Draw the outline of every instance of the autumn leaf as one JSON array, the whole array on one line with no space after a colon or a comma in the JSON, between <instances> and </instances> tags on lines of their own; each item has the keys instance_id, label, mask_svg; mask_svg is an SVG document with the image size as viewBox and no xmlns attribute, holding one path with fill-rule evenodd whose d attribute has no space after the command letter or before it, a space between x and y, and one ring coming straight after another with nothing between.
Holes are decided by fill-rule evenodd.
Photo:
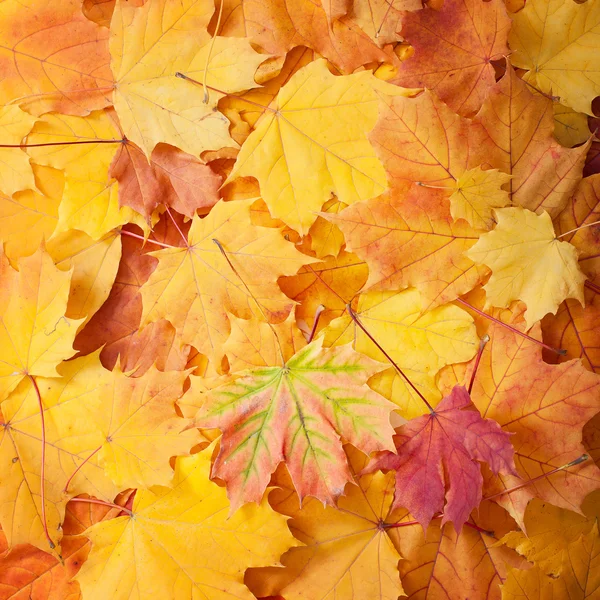
<instances>
[{"instance_id":1,"label":"autumn leaf","mask_svg":"<svg viewBox=\"0 0 600 600\"><path fill-rule=\"evenodd\" d=\"M488 332L491 339L483 353L471 395L473 402L484 418L493 419L507 432L512 433L511 441L515 449L515 462L520 477L504 476L486 483L487 494L497 496L495 501L504 506L524 530L523 516L528 502L535 497L559 507L578 512L583 498L597 487L600 473L591 461L569 469L563 466L580 459L585 450L581 442L582 428L597 412L598 376L585 369L578 359L558 365L549 365L543 362L539 345L496 323L491 323ZM514 316L511 325L522 331L524 326L523 320ZM531 332L537 339L539 331L537 324ZM444 389L450 388L455 383L447 383ZM531 481L525 487L521 483Z\"/></svg>"},{"instance_id":2,"label":"autumn leaf","mask_svg":"<svg viewBox=\"0 0 600 600\"><path fill-rule=\"evenodd\" d=\"M370 292L361 294L355 308L355 315L417 389L432 403L441 398L435 380L437 373L446 365L470 360L477 350L478 340L472 318L462 309L452 305L444 305L422 313L420 293L413 288L398 292ZM422 415L427 409L410 384L392 368L369 381L371 387L397 404L403 418L411 418ZM354 349L376 360L386 362L386 358L347 313L330 323L324 332L324 344L336 345L352 342Z\"/></svg>"},{"instance_id":3,"label":"autumn leaf","mask_svg":"<svg viewBox=\"0 0 600 600\"><path fill-rule=\"evenodd\" d=\"M311 498L305 500L300 507L291 482L282 489L271 492L270 501L277 511L291 517L289 523L292 534L306 545L290 549L281 559L285 569L275 568L249 569L246 582L257 597L285 594L286 599L293 600L304 598L319 600L331 594L354 600L376 598L395 600L404 593L398 572L398 561L402 558L389 537L394 526L407 511L392 511L393 479L392 474L377 473L356 478L356 485L347 485L346 494L339 499L338 508L322 505L318 500ZM354 452L349 455L355 471L360 470L360 461Z\"/></svg>"},{"instance_id":4,"label":"autumn leaf","mask_svg":"<svg viewBox=\"0 0 600 600\"><path fill-rule=\"evenodd\" d=\"M239 91L257 86L252 76L257 67L267 57L257 54L246 39L215 38L213 44L206 30L214 9L213 3L202 0L163 0L148 2L141 7L129 6L125 0L118 0L111 22L111 66L115 79L114 105L127 138L137 144L148 157L159 142L170 144L196 157L203 151L235 145L228 133L228 120L212 107L223 93ZM177 72L222 91L210 92L211 102L204 102L202 89L178 77ZM172 47L179 47L180 51L172 55Z\"/></svg>"},{"instance_id":5,"label":"autumn leaf","mask_svg":"<svg viewBox=\"0 0 600 600\"><path fill-rule=\"evenodd\" d=\"M10 266L5 256L0 257L0 308L0 348L0 401L4 400L23 378L38 376L52 377L57 375L56 368L62 360L69 358L74 354L72 344L80 321L65 318L72 272L58 270L44 248L40 248L33 256L18 260L18 271Z\"/></svg>"},{"instance_id":6,"label":"autumn leaf","mask_svg":"<svg viewBox=\"0 0 600 600\"><path fill-rule=\"evenodd\" d=\"M467 410L471 405L471 400L465 388L457 385L438 405L432 413L412 420L398 429L395 438L397 453L389 452L380 454L368 469L393 469L396 473L396 492L394 498L394 507L405 506L426 530L434 514L442 512L442 525L450 520L456 529L459 533L470 514L481 502L483 478L479 466L475 461L485 461L495 473L515 474L513 451L509 434L503 431L498 424L490 419L482 419L477 411Z\"/></svg>"},{"instance_id":7,"label":"autumn leaf","mask_svg":"<svg viewBox=\"0 0 600 600\"><path fill-rule=\"evenodd\" d=\"M583 285L585 278L578 265L577 251L573 246L556 238L550 216L545 212L539 215L520 208L505 208L494 210L497 225L494 230L482 235L477 243L467 251L467 256L479 264L484 264L492 270L492 275L484 287L487 294L486 306L507 307L513 300L523 300L527 306L525 317L528 328L548 313L556 313L559 303L568 298L574 298L584 304Z\"/></svg>"},{"instance_id":8,"label":"autumn leaf","mask_svg":"<svg viewBox=\"0 0 600 600\"><path fill-rule=\"evenodd\" d=\"M367 378L382 369L382 365L355 352L347 346L323 350L319 339L304 347L282 365L247 370L233 381L208 392L196 417L196 425L208 428L216 427L223 431L220 450L212 473L226 482L233 509L248 501L259 502L273 472L280 462L285 462L300 498L311 495L328 504L333 504L351 478L340 437L367 453L391 447L392 428L388 416L394 406L366 386Z\"/></svg>"},{"instance_id":9,"label":"autumn leaf","mask_svg":"<svg viewBox=\"0 0 600 600\"><path fill-rule=\"evenodd\" d=\"M506 74L491 87L480 111L474 118L470 134L470 165L497 169L512 176L507 185L512 205L521 206L538 214L545 209L554 219L567 204L581 179L583 164L587 150L587 144L577 148L563 148L553 137L554 128L553 103L540 94L534 94L517 75L511 66L507 65Z\"/></svg>"},{"instance_id":10,"label":"autumn leaf","mask_svg":"<svg viewBox=\"0 0 600 600\"><path fill-rule=\"evenodd\" d=\"M339 226L346 239L348 249L365 261L369 267L369 277L364 288L374 290L403 289L415 286L420 292L424 309L441 305L472 289L488 271L472 262L465 253L478 239L478 234L462 221L455 223L451 216L446 192L439 190L427 189L412 186L406 195L393 189L389 195L356 204L344 210L338 215L322 215Z\"/></svg>"},{"instance_id":11,"label":"autumn leaf","mask_svg":"<svg viewBox=\"0 0 600 600\"><path fill-rule=\"evenodd\" d=\"M367 72L337 78L329 72L324 61L318 60L298 71L281 90L274 104L266 109L256 128L243 145L228 181L236 177L250 175L256 177L260 182L262 195L270 210L271 214L302 234L306 233L324 202L334 193L342 203L349 204L372 197L384 191L387 187L385 173L366 138L377 117L377 101L381 94L407 95L409 91L394 87L377 79ZM305 177L308 168L315 174L309 178Z\"/></svg>"},{"instance_id":12,"label":"autumn leaf","mask_svg":"<svg viewBox=\"0 0 600 600\"><path fill-rule=\"evenodd\" d=\"M591 101L600 94L600 68L594 53L597 35L600 30L600 9L596 2L580 5L568 0L533 0L526 4L525 8L513 15L513 25L509 39L509 44L512 51L511 60L515 66L528 70L524 78L545 93L557 96L561 102L580 112L592 115Z\"/></svg>"},{"instance_id":13,"label":"autumn leaf","mask_svg":"<svg viewBox=\"0 0 600 600\"><path fill-rule=\"evenodd\" d=\"M83 115L109 105L113 81L109 66L108 32L85 18L81 11L81 3L76 0L65 0L58 3L49 3L38 0L9 0L2 3L0 14L0 36L2 43L0 50L0 102L5 105L14 101L26 111L36 115L53 111L69 114Z\"/></svg>"},{"instance_id":14,"label":"autumn leaf","mask_svg":"<svg viewBox=\"0 0 600 600\"><path fill-rule=\"evenodd\" d=\"M152 253L159 261L156 269L141 289L144 308L142 319L144 324L166 318L174 325L182 342L194 345L197 350L218 362L222 356L222 345L229 333L228 311L241 318L248 318L252 315L271 321L280 321L286 318L293 305L276 286L277 276L294 274L302 264L314 262L311 258L301 254L274 229L251 226L249 211L252 200L226 203L219 202L205 219L194 218L188 236L188 245L184 248L166 248ZM214 241L215 238L223 249L222 253Z\"/></svg>"},{"instance_id":15,"label":"autumn leaf","mask_svg":"<svg viewBox=\"0 0 600 600\"><path fill-rule=\"evenodd\" d=\"M401 34L415 49L414 55L399 65L398 75L394 82L407 87L425 87L435 91L438 97L455 111L469 117L480 108L490 87L494 84L494 70L489 61L500 59L508 53L507 40L510 23L503 1L497 0L482 2L475 0L445 0L440 11L427 6L421 10L403 15Z\"/></svg>"},{"instance_id":16,"label":"autumn leaf","mask_svg":"<svg viewBox=\"0 0 600 600\"><path fill-rule=\"evenodd\" d=\"M89 557L76 577L85 598L96 599L113 598L117 600L130 598L133 592L140 599L155 598L157 594L164 598L218 593L222 597L249 599L253 597L243 583L243 572L249 566L261 566L277 563L279 556L291 546L297 545L286 526L286 518L271 511L266 499L258 506L246 505L229 518L225 491L209 480L210 460L213 448L209 447L199 454L177 460L173 488L157 488L137 491L130 515L97 524L85 532L93 544Z\"/></svg>"}]
</instances>

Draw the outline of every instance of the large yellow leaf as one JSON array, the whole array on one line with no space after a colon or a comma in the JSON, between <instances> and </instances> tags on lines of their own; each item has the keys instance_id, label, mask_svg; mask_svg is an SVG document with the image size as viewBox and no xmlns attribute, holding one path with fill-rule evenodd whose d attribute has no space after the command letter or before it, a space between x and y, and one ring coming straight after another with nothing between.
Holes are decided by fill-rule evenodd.
<instances>
[{"instance_id":1,"label":"large yellow leaf","mask_svg":"<svg viewBox=\"0 0 600 600\"><path fill-rule=\"evenodd\" d=\"M524 9L512 15L513 23L508 43L512 49L511 61L515 66L529 70L524 78L545 93L559 97L561 102L578 111L593 115L591 101L600 94L600 44L598 40L600 33L600 2L596 0L580 3L570 0L528 0Z\"/></svg>"},{"instance_id":2,"label":"large yellow leaf","mask_svg":"<svg viewBox=\"0 0 600 600\"><path fill-rule=\"evenodd\" d=\"M244 143L228 182L239 176L253 176L259 180L263 197L272 215L303 234L307 232L322 205L335 193L339 201L348 204L368 199L383 192L387 186L386 175L366 137L377 121L379 96L385 95L409 95L409 91L380 81L369 72L362 72L347 76L335 77L328 71L325 60L318 60L299 70L281 90L277 98L259 121L255 130Z\"/></svg>"},{"instance_id":3,"label":"large yellow leaf","mask_svg":"<svg viewBox=\"0 0 600 600\"><path fill-rule=\"evenodd\" d=\"M312 263L316 260L298 252L292 244L285 240L278 229L253 226L250 220L252 199L232 202L218 202L205 219L194 217L188 237L188 245L183 248L168 248L151 253L160 260L156 269L141 289L144 308L142 325L165 318L176 328L181 342L191 344L199 351L219 364L223 354L222 345L229 335L230 329L227 311L246 319L253 315L260 319L278 322L286 318L294 304L277 287L278 276L294 274L303 265ZM221 253L214 240L220 243L226 255ZM227 259L231 261L237 273L233 271Z\"/></svg>"},{"instance_id":4,"label":"large yellow leaf","mask_svg":"<svg viewBox=\"0 0 600 600\"><path fill-rule=\"evenodd\" d=\"M70 357L74 352L72 345L80 321L65 318L71 278L71 272L64 272L57 268L45 249L41 248L32 256L18 260L18 272L10 266L5 256L0 258L0 402L5 399L10 391L27 375L52 377L57 375L56 367L61 361Z\"/></svg>"},{"instance_id":5,"label":"large yellow leaf","mask_svg":"<svg viewBox=\"0 0 600 600\"><path fill-rule=\"evenodd\" d=\"M339 499L338 507L325 507L315 498L306 499L300 508L297 496L291 491L292 485L285 482L282 489L272 493L271 500L277 511L292 517L290 527L295 536L307 545L292 549L282 557L283 568L250 569L247 578L248 585L257 597L285 595L286 600L321 600L337 598L352 600L395 600L404 593L398 571L398 562L402 558L389 537L400 516L405 517L407 511L393 511L391 506L394 486L393 473L356 477L356 485L348 485L344 496ZM359 471L365 461L354 460L354 468Z\"/></svg>"},{"instance_id":6,"label":"large yellow leaf","mask_svg":"<svg viewBox=\"0 0 600 600\"><path fill-rule=\"evenodd\" d=\"M80 117L55 114L46 115L38 121L28 139L28 144L53 144L55 145L28 148L33 163L65 171L65 186L63 198L59 207L59 218L55 234L72 229L80 229L96 240L112 229L127 222L136 220L136 213L128 207L119 207L117 182L109 176L109 168L123 136L109 113L105 111L96 111L85 117Z\"/></svg>"},{"instance_id":7,"label":"large yellow leaf","mask_svg":"<svg viewBox=\"0 0 600 600\"><path fill-rule=\"evenodd\" d=\"M442 305L426 312L422 312L420 294L416 289L411 288L401 292L370 292L360 295L355 311L360 321L427 399L434 405L441 397L435 385L435 376L445 365L469 361L476 353L478 341L473 320L469 314L454 305ZM402 377L394 372L375 377L377 384L371 386L388 397L400 407L402 416L409 419L424 414L428 409ZM355 324L347 314L331 322L325 331L325 343L338 345L351 342L356 350L384 363L387 359Z\"/></svg>"},{"instance_id":8,"label":"large yellow leaf","mask_svg":"<svg viewBox=\"0 0 600 600\"><path fill-rule=\"evenodd\" d=\"M173 489L156 487L151 490L138 490L132 509L133 514L96 524L85 534L92 540L92 551L76 579L81 585L83 596L91 600L152 600L156 598L205 598L213 600L253 600L253 596L242 582L246 567L276 564L281 554L291 546L298 545L286 527L287 518L274 512L265 498L261 504L244 506L230 517L225 490L209 480L212 446L198 454L177 460Z\"/></svg>"},{"instance_id":9,"label":"large yellow leaf","mask_svg":"<svg viewBox=\"0 0 600 600\"><path fill-rule=\"evenodd\" d=\"M27 154L19 147L13 148L0 148L0 166L2 170L1 191L10 196L19 190L36 189L34 178ZM35 118L21 110L17 105L0 107L0 132L3 144L10 145L20 145L33 126Z\"/></svg>"},{"instance_id":10,"label":"large yellow leaf","mask_svg":"<svg viewBox=\"0 0 600 600\"><path fill-rule=\"evenodd\" d=\"M82 489L105 501L111 501L119 490L104 474L103 469L94 461L86 461L98 445L98 436L95 432L93 419L79 422L85 429L68 431L64 426L72 413L71 400L93 394L94 378L89 377L75 381L69 385L65 379L36 377L42 400L45 425L45 473L42 481L42 433L39 402L34 387L29 379L22 381L1 407L0 420L0 523L10 545L28 543L49 552L49 546L42 523L43 515L41 499L42 484L45 492L45 512L47 527L54 544L59 544L62 533L59 524L63 522L65 507L68 499ZM79 466L80 467L70 485L71 495L63 493L66 483ZM70 392L63 396L60 391L66 387ZM66 373L59 366L60 374Z\"/></svg>"},{"instance_id":11,"label":"large yellow leaf","mask_svg":"<svg viewBox=\"0 0 600 600\"><path fill-rule=\"evenodd\" d=\"M126 136L144 150L148 158L158 142L165 142L196 156L203 151L236 145L228 134L229 120L215 109L218 98L224 95L211 91L206 100L201 89L175 75L180 72L202 83L205 79L208 85L227 93L257 87L253 77L258 66L267 56L256 53L246 39L216 38L213 46L206 28L214 11L214 3L209 0L160 0L149 2L138 8L129 5L126 0L118 0L112 17L110 45L113 72L116 82L114 104Z\"/></svg>"},{"instance_id":12,"label":"large yellow leaf","mask_svg":"<svg viewBox=\"0 0 600 600\"><path fill-rule=\"evenodd\" d=\"M487 265L493 272L485 288L487 295L487 306L508 307L513 300L523 300L527 306L525 317L528 329L548 313L555 314L560 303L567 298L575 298L584 304L583 285L586 278L579 267L577 250L570 243L559 241L555 236L551 218L545 211L539 215L522 208L505 208L494 211L498 224L494 230L481 236L480 240L466 252L467 256L479 264Z\"/></svg>"}]
</instances>

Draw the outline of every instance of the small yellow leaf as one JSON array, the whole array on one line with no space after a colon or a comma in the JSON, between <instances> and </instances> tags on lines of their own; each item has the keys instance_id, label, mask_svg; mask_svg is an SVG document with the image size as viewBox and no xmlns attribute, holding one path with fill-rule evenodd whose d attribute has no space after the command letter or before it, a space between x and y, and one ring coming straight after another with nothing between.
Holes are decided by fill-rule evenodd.
<instances>
[{"instance_id":1,"label":"small yellow leaf","mask_svg":"<svg viewBox=\"0 0 600 600\"><path fill-rule=\"evenodd\" d=\"M483 234L478 242L465 253L475 262L488 266L493 272L485 288L487 295L487 306L506 307L514 300L522 300L527 306L525 317L528 329L548 313L555 314L560 303L567 298L575 298L584 304L583 285L586 278L579 267L577 250L569 243L559 241L555 236L551 218L545 211L539 215L523 208L503 208L495 211L497 226L493 231Z\"/></svg>"},{"instance_id":2,"label":"small yellow leaf","mask_svg":"<svg viewBox=\"0 0 600 600\"><path fill-rule=\"evenodd\" d=\"M0 169L2 170L1 191L9 196L20 190L30 189L35 190L36 188L32 170L29 162L29 158L22 148L17 147L13 148L0 148ZM16 105L0 107L0 133L3 145L20 145L31 129L35 121L34 117L23 111Z\"/></svg>"},{"instance_id":3,"label":"small yellow leaf","mask_svg":"<svg viewBox=\"0 0 600 600\"><path fill-rule=\"evenodd\" d=\"M451 209L451 214L454 220L465 219L473 228L487 230L491 229L494 223L493 214L493 209L504 207L510 203L509 193L500 187L510 181L511 175L503 173L497 169L483 170L479 166L464 172L455 183L455 189L450 197Z\"/></svg>"}]
</instances>

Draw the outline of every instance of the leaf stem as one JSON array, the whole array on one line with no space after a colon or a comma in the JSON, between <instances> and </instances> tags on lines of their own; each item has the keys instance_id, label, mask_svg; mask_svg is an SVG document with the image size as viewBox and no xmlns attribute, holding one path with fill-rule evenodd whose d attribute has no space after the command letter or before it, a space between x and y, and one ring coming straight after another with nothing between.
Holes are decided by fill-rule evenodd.
<instances>
[{"instance_id":1,"label":"leaf stem","mask_svg":"<svg viewBox=\"0 0 600 600\"><path fill-rule=\"evenodd\" d=\"M97 499L89 498L72 498L69 502L77 502L93 504L101 505L109 507L118 509L128 514L129 516L133 516L133 512L127 508L114 503Z\"/></svg>"},{"instance_id":2,"label":"leaf stem","mask_svg":"<svg viewBox=\"0 0 600 600\"><path fill-rule=\"evenodd\" d=\"M41 440L42 444L41 457L40 487L41 509L41 515L44 532L47 540L51 549L55 549L55 545L50 536L48 528L46 514L45 491L45 474L46 452L46 441L45 420L43 404L40 391L37 382L33 376L27 373L27 376L30 380L35 391L37 398L39 407L41 423Z\"/></svg>"},{"instance_id":3,"label":"leaf stem","mask_svg":"<svg viewBox=\"0 0 600 600\"><path fill-rule=\"evenodd\" d=\"M321 304L316 308L313 324L307 343L309 344L313 341L317 328L320 317L322 313L325 309L324 305Z\"/></svg>"},{"instance_id":4,"label":"leaf stem","mask_svg":"<svg viewBox=\"0 0 600 600\"><path fill-rule=\"evenodd\" d=\"M224 92L224 91L214 87L207 85L206 86L207 89L223 94L225 96L229 96L238 99L256 107L261 109L262 112L266 111L270 111L276 113L277 111L268 106L265 106L236 94ZM175 76L200 86L203 86L202 82L200 82L180 72L176 72Z\"/></svg>"},{"instance_id":5,"label":"leaf stem","mask_svg":"<svg viewBox=\"0 0 600 600\"><path fill-rule=\"evenodd\" d=\"M573 467L586 461L590 458L586 453L576 459L566 464L556 468L544 474L531 479L514 487L483 498L483 500L490 500L506 494L508 494L527 486L537 481L548 477L558 472Z\"/></svg>"},{"instance_id":6,"label":"leaf stem","mask_svg":"<svg viewBox=\"0 0 600 600\"><path fill-rule=\"evenodd\" d=\"M456 301L459 302L468 307L481 316L491 321L508 329L514 333L559 355L563 356L567 354L567 351L563 349L556 349L534 338L510 325L492 316L473 306L461 298L456 298Z\"/></svg>"},{"instance_id":7,"label":"leaf stem","mask_svg":"<svg viewBox=\"0 0 600 600\"><path fill-rule=\"evenodd\" d=\"M190 246L186 237L183 233L181 229L175 220L168 206L165 205L165 207L166 211L177 230L182 239L186 248Z\"/></svg>"},{"instance_id":8,"label":"leaf stem","mask_svg":"<svg viewBox=\"0 0 600 600\"><path fill-rule=\"evenodd\" d=\"M119 140L115 139L109 140L86 140L66 142L54 142L31 144L1 144L0 148L26 148L45 147L58 146L71 145L94 144L123 143L126 141L122 139Z\"/></svg>"},{"instance_id":9,"label":"leaf stem","mask_svg":"<svg viewBox=\"0 0 600 600\"><path fill-rule=\"evenodd\" d=\"M418 181L414 183L418 186L433 189L448 190L452 190L452 187L446 186L439 186L426 184L422 182Z\"/></svg>"},{"instance_id":10,"label":"leaf stem","mask_svg":"<svg viewBox=\"0 0 600 600\"><path fill-rule=\"evenodd\" d=\"M383 529L399 528L409 526L417 525L421 524L415 520L414 521L410 521L388 524L384 522L382 525ZM494 532L482 528L473 523L467 521L463 524L469 527L492 538L496 537ZM433 517L434 519L438 519L442 517L442 515L438 515Z\"/></svg>"},{"instance_id":11,"label":"leaf stem","mask_svg":"<svg viewBox=\"0 0 600 600\"><path fill-rule=\"evenodd\" d=\"M221 243L215 238L211 239L217 246L227 262L229 266L244 286L250 296L255 302L261 313L265 321L271 330L276 340L281 361L282 361L282 366L285 366L285 359L280 339L274 327L270 322L267 317L260 302L256 298L243 278L242 278L230 259Z\"/></svg>"},{"instance_id":12,"label":"leaf stem","mask_svg":"<svg viewBox=\"0 0 600 600\"><path fill-rule=\"evenodd\" d=\"M588 280L586 280L584 284L584 285L597 294L600 294L600 286L598 286L592 282Z\"/></svg>"},{"instance_id":13,"label":"leaf stem","mask_svg":"<svg viewBox=\"0 0 600 600\"><path fill-rule=\"evenodd\" d=\"M470 395L474 384L475 378L482 356L484 349L486 345L490 340L490 336L486 333L481 339L473 371L471 377L468 389L469 396Z\"/></svg>"},{"instance_id":14,"label":"leaf stem","mask_svg":"<svg viewBox=\"0 0 600 600\"><path fill-rule=\"evenodd\" d=\"M207 78L208 70L210 59L212 55L213 50L215 41L220 27L223 10L224 0L221 0L217 21L214 33L211 39L210 47L207 55L203 77L204 101L203 99L204 104L208 104L209 100L209 95L207 85Z\"/></svg>"},{"instance_id":15,"label":"leaf stem","mask_svg":"<svg viewBox=\"0 0 600 600\"><path fill-rule=\"evenodd\" d=\"M70 483L80 469L99 451L101 450L102 446L97 447L89 456L78 465L69 478L66 483L63 489L63 492L67 492Z\"/></svg>"},{"instance_id":16,"label":"leaf stem","mask_svg":"<svg viewBox=\"0 0 600 600\"><path fill-rule=\"evenodd\" d=\"M581 225L564 233L560 235L556 236L556 239L559 239L565 236L578 231L585 228L600 224L600 220L599 220L597 221L596 221Z\"/></svg>"},{"instance_id":17,"label":"leaf stem","mask_svg":"<svg viewBox=\"0 0 600 600\"><path fill-rule=\"evenodd\" d=\"M423 395L410 380L391 357L376 340L368 331L361 322L353 310L350 303L345 305L351 318L356 324L383 354L396 370L405 380L424 403L432 414L434 413L434 409Z\"/></svg>"},{"instance_id":18,"label":"leaf stem","mask_svg":"<svg viewBox=\"0 0 600 600\"><path fill-rule=\"evenodd\" d=\"M151 238L146 239L145 237L126 230L120 230L120 234L139 239L145 242L155 244L165 248L178 248L175 246L171 245L154 240L150 239Z\"/></svg>"}]
</instances>

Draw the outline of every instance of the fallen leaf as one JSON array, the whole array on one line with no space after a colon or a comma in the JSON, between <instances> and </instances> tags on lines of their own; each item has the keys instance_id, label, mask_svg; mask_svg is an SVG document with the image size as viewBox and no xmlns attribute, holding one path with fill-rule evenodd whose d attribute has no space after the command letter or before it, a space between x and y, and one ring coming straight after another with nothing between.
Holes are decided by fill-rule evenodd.
<instances>
[{"instance_id":1,"label":"fallen leaf","mask_svg":"<svg viewBox=\"0 0 600 600\"><path fill-rule=\"evenodd\" d=\"M434 90L439 97L455 111L469 117L480 108L490 87L495 83L494 70L489 61L500 59L508 54L507 38L511 23L502 0L483 2L476 0L444 0L441 10L436 10L426 5L422 10L403 14L401 34L415 49L414 56L400 63L394 83L408 87L424 87Z\"/></svg>"},{"instance_id":2,"label":"fallen leaf","mask_svg":"<svg viewBox=\"0 0 600 600\"><path fill-rule=\"evenodd\" d=\"M528 69L524 79L544 93L560 97L561 102L580 112L592 115L591 102L600 92L599 64L595 54L596 38L600 30L600 7L596 2L579 4L568 0L529 0L522 10L512 15L513 23L509 39L512 63L518 68Z\"/></svg>"},{"instance_id":3,"label":"fallen leaf","mask_svg":"<svg viewBox=\"0 0 600 600\"><path fill-rule=\"evenodd\" d=\"M233 170L226 183L240 176L251 175L259 180L262 196L272 214L303 235L314 222L321 207L334 192L341 203L349 204L375 196L387 188L385 173L366 138L368 131L374 126L377 116L377 101L381 94L405 95L411 92L390 85L377 79L368 71L338 78L331 74L323 60L317 60L298 71L280 91L274 104L266 109L255 130L242 146ZM314 175L309 178L305 176L308 169Z\"/></svg>"},{"instance_id":4,"label":"fallen leaf","mask_svg":"<svg viewBox=\"0 0 600 600\"><path fill-rule=\"evenodd\" d=\"M280 462L285 462L299 497L314 496L326 504L332 504L343 493L345 484L352 479L339 436L366 453L391 447L392 428L388 420L393 405L366 386L367 378L382 369L382 365L355 352L348 346L324 349L318 339L302 349L280 366L261 367L243 372L238 378L206 393L195 422L198 427L219 428L223 433L219 454L213 468L213 475L225 481L233 510L245 502L260 502L270 477Z\"/></svg>"},{"instance_id":5,"label":"fallen leaf","mask_svg":"<svg viewBox=\"0 0 600 600\"><path fill-rule=\"evenodd\" d=\"M393 507L406 507L426 530L435 513L442 512L442 525L450 520L459 534L473 510L481 503L483 478L479 466L475 461L485 461L495 473L516 474L513 459L514 451L510 441L510 435L491 419L483 419L477 411L467 410L472 406L470 397L464 387L456 386L438 405L430 414L413 419L399 428L395 440L397 454L390 452L381 453L369 467L369 471L377 469L395 470L396 474L396 490Z\"/></svg>"},{"instance_id":6,"label":"fallen leaf","mask_svg":"<svg viewBox=\"0 0 600 600\"><path fill-rule=\"evenodd\" d=\"M227 311L241 318L248 318L252 315L260 319L277 322L286 319L293 305L276 286L278 276L294 274L303 264L311 263L315 260L300 253L289 242L285 241L278 230L253 226L250 221L249 210L253 200L217 203L205 219L194 218L189 232L187 246L183 248L167 248L151 253L160 262L141 289L144 309L142 320L143 325L165 318L173 324L181 342L191 344L199 351L218 363L223 355L222 345L229 335L230 329ZM225 254L221 253L213 239L217 239Z\"/></svg>"},{"instance_id":7,"label":"fallen leaf","mask_svg":"<svg viewBox=\"0 0 600 600\"><path fill-rule=\"evenodd\" d=\"M0 168L2 168L2 193L12 196L16 192L22 190L36 190L32 169L29 163L29 157L22 148L18 147L30 131L35 121L34 117L23 111L17 105L0 107L0 129L3 144L17 146L13 148L0 147Z\"/></svg>"},{"instance_id":8,"label":"fallen leaf","mask_svg":"<svg viewBox=\"0 0 600 600\"><path fill-rule=\"evenodd\" d=\"M113 82L109 67L108 31L85 18L79 0L65 0L58 3L49 3L38 0L6 0L0 9L0 75L0 104L5 105L14 101L27 112L37 115L53 111L69 114L83 115L109 105Z\"/></svg>"},{"instance_id":9,"label":"fallen leaf","mask_svg":"<svg viewBox=\"0 0 600 600\"><path fill-rule=\"evenodd\" d=\"M91 554L75 578L81 586L83 597L95 600L110 598L117 600L128 600L133 592L140 600L158 597L167 598L198 594L251 600L253 596L243 584L243 573L248 566L262 566L277 563L280 555L291 546L297 545L286 526L287 518L271 510L266 499L258 506L245 506L228 518L228 504L224 490L209 480L211 448L198 454L177 460L173 489L159 488L137 491L132 510L132 516L125 516L95 525L86 532L92 543Z\"/></svg>"},{"instance_id":10,"label":"fallen leaf","mask_svg":"<svg viewBox=\"0 0 600 600\"><path fill-rule=\"evenodd\" d=\"M10 266L5 256L0 256L0 348L0 402L4 400L23 378L34 376L57 377L56 368L62 360L69 358L74 354L72 344L80 321L65 317L72 273L59 270L44 248L40 248L33 256L18 260L18 271Z\"/></svg>"},{"instance_id":11,"label":"fallen leaf","mask_svg":"<svg viewBox=\"0 0 600 600\"><path fill-rule=\"evenodd\" d=\"M545 212L539 215L521 208L504 208L494 210L497 225L493 231L483 234L477 243L467 251L467 256L478 264L488 266L493 273L484 287L487 294L486 306L508 307L513 300L522 300L528 306L525 315L528 329L548 313L555 314L560 303L567 298L573 298L584 304L583 287L585 276L579 268L577 250L570 243L561 241L556 237L550 216Z\"/></svg>"}]
</instances>

